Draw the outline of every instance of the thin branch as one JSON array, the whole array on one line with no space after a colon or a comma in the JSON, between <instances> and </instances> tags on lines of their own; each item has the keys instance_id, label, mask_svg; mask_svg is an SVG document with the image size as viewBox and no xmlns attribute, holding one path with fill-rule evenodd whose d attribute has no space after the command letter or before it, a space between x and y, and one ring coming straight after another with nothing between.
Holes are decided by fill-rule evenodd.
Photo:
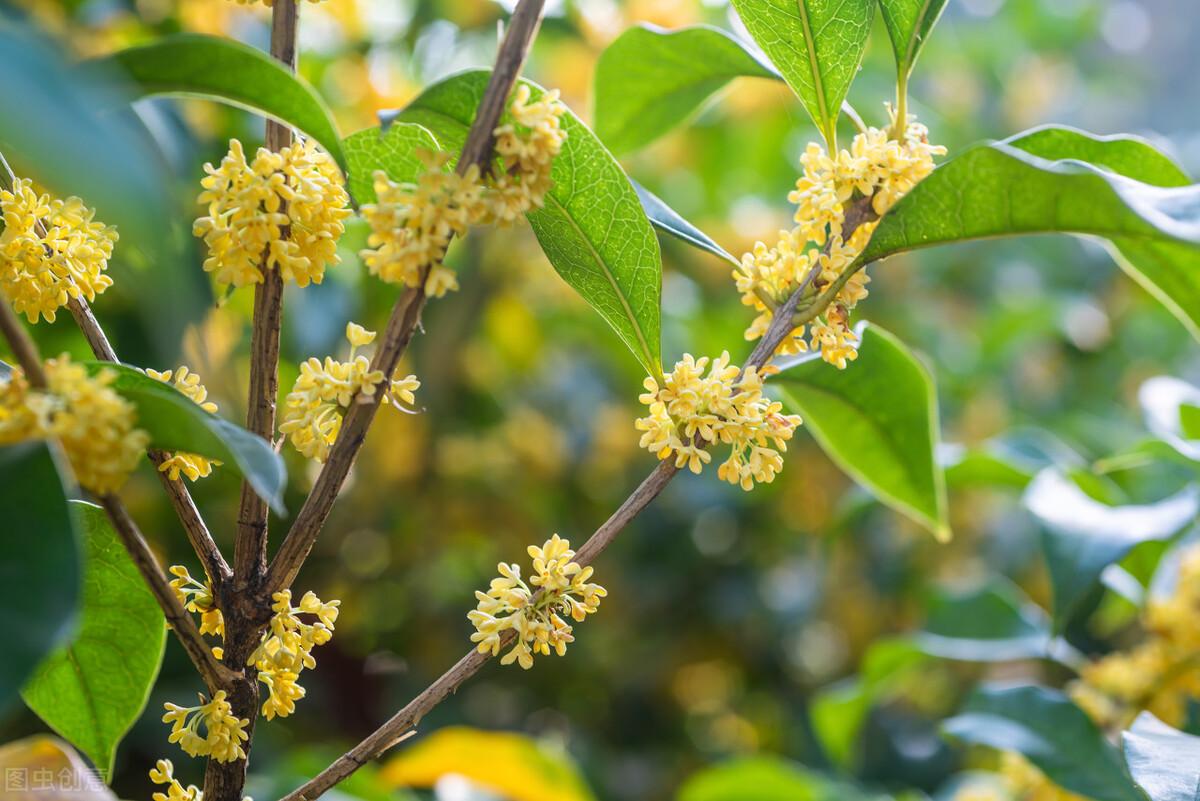
<instances>
[{"instance_id":1,"label":"thin branch","mask_svg":"<svg viewBox=\"0 0 1200 801\"><path fill-rule=\"evenodd\" d=\"M47 384L42 362L36 345L22 325L6 297L0 294L0 332L8 344L31 386L43 390Z\"/></svg>"},{"instance_id":2,"label":"thin branch","mask_svg":"<svg viewBox=\"0 0 1200 801\"><path fill-rule=\"evenodd\" d=\"M272 593L290 586L308 555L326 521L343 484L365 439L366 434L385 393L377 392L370 396L358 396L351 404L324 466L271 565L265 591ZM486 173L493 159L494 133L539 24L545 0L521 0L514 11L505 36L499 48L495 64L457 165L458 172L463 175L473 164ZM417 288L406 289L395 304L380 344L370 367L390 378L419 325L426 298L423 280L431 265L426 265Z\"/></svg>"}]
</instances>

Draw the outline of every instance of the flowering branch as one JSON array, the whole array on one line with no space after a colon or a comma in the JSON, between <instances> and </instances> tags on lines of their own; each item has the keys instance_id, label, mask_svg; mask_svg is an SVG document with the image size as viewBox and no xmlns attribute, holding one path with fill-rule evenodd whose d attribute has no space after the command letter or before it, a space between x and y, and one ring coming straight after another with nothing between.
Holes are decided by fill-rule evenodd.
<instances>
[{"instance_id":1,"label":"flowering branch","mask_svg":"<svg viewBox=\"0 0 1200 801\"><path fill-rule=\"evenodd\" d=\"M290 586L315 543L364 440L384 393L358 395L351 404L324 466L270 567L265 588L268 595ZM495 65L457 165L458 175L464 175L474 166L484 174L490 170L494 147L494 133L539 24L544 0L521 0L512 14L507 32L499 48ZM370 368L390 377L418 327L426 299L426 280L433 262L424 265L417 287L406 289L396 302Z\"/></svg>"}]
</instances>

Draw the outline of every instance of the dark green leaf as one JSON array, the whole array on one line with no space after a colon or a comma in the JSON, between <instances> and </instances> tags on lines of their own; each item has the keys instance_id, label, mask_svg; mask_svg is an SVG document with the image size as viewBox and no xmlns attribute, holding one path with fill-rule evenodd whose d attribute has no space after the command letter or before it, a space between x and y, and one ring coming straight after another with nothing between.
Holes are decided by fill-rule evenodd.
<instances>
[{"instance_id":1,"label":"dark green leaf","mask_svg":"<svg viewBox=\"0 0 1200 801\"><path fill-rule=\"evenodd\" d=\"M875 8L875 0L732 0L735 9L756 43L763 49L798 96L832 150L836 137L836 121L842 103L861 64Z\"/></svg>"},{"instance_id":2,"label":"dark green leaf","mask_svg":"<svg viewBox=\"0 0 1200 801\"><path fill-rule=\"evenodd\" d=\"M1084 713L1062 693L1048 688L1028 685L1014 686L984 685L972 695L962 713L944 722L944 731L960 740L1022 754L1058 785L1075 793L1100 801L1146 801L1134 784L1118 752Z\"/></svg>"},{"instance_id":3,"label":"dark green leaf","mask_svg":"<svg viewBox=\"0 0 1200 801\"><path fill-rule=\"evenodd\" d=\"M596 134L612 152L619 154L635 150L649 143L686 119L712 95L736 77L779 78L774 69L730 33L710 26L694 26L671 31L644 24L628 29L609 45L597 61L594 82L594 122Z\"/></svg>"},{"instance_id":4,"label":"dark green leaf","mask_svg":"<svg viewBox=\"0 0 1200 801\"><path fill-rule=\"evenodd\" d=\"M282 460L268 442L238 426L204 410L172 386L151 378L135 366L103 362L86 362L88 369L93 373L107 369L117 373L112 387L137 407L137 426L149 434L152 447L167 451L182 451L220 460L241 473L260 496L280 514L284 513L282 498L287 482L286 471Z\"/></svg>"},{"instance_id":5,"label":"dark green leaf","mask_svg":"<svg viewBox=\"0 0 1200 801\"><path fill-rule=\"evenodd\" d=\"M1127 764L1134 780L1152 801L1197 801L1200 797L1200 737L1179 731L1165 724L1148 712L1142 712L1129 730L1123 733L1124 752Z\"/></svg>"},{"instance_id":6,"label":"dark green leaf","mask_svg":"<svg viewBox=\"0 0 1200 801\"><path fill-rule=\"evenodd\" d=\"M220 101L265 115L300 130L321 144L345 171L346 162L334 119L326 105L314 88L262 51L229 39L197 34L178 34L158 39L149 44L126 49L82 65L81 70L118 72L126 76L140 96L163 95L203 97Z\"/></svg>"},{"instance_id":7,"label":"dark green leaf","mask_svg":"<svg viewBox=\"0 0 1200 801\"><path fill-rule=\"evenodd\" d=\"M976 146L943 165L905 197L882 219L862 257L869 262L900 252L946 243L999 236L1055 232L1099 236L1111 242L1121 267L1165 305L1200 339L1200 185L1182 185L1187 179L1171 162L1143 141L1128 137L1102 138L1071 129L1056 127L1036 130L1002 142Z\"/></svg>"},{"instance_id":8,"label":"dark green leaf","mask_svg":"<svg viewBox=\"0 0 1200 801\"><path fill-rule=\"evenodd\" d=\"M161 663L166 641L166 623L156 601L101 508L77 501L71 503L84 535L83 603L79 629L65 646L46 657L22 691L23 699L50 727L83 751L103 775L109 775L118 743L143 711Z\"/></svg>"},{"instance_id":9,"label":"dark green leaf","mask_svg":"<svg viewBox=\"0 0 1200 801\"><path fill-rule=\"evenodd\" d=\"M907 82L921 49L945 7L947 0L879 0L880 12L884 20L894 51L900 80L902 84Z\"/></svg>"},{"instance_id":10,"label":"dark green leaf","mask_svg":"<svg viewBox=\"0 0 1200 801\"><path fill-rule=\"evenodd\" d=\"M838 465L883 502L930 529L941 539L950 536L943 472L933 459L939 435L937 402L932 376L908 349L891 334L876 325L859 324L860 343L858 360L842 371L811 355L779 362L784 371L774 379L791 407L803 416L805 426Z\"/></svg>"},{"instance_id":11,"label":"dark green leaf","mask_svg":"<svg viewBox=\"0 0 1200 801\"><path fill-rule=\"evenodd\" d=\"M1192 486L1155 504L1110 506L1092 498L1062 473L1053 469L1046 469L1037 475L1026 491L1023 503L1043 528L1042 542L1054 592L1054 622L1060 630L1077 612L1107 566L1118 561L1138 543L1169 538L1193 520L1200 511L1200 490Z\"/></svg>"},{"instance_id":12,"label":"dark green leaf","mask_svg":"<svg viewBox=\"0 0 1200 801\"><path fill-rule=\"evenodd\" d=\"M343 148L347 159L349 192L358 204L375 203L376 199L373 183L373 173L378 170L385 172L391 180L400 183L414 183L426 169L418 154L421 149L436 152L441 148L430 132L418 125L398 122L387 125L387 129L371 128L356 132L343 141Z\"/></svg>"},{"instance_id":13,"label":"dark green leaf","mask_svg":"<svg viewBox=\"0 0 1200 801\"><path fill-rule=\"evenodd\" d=\"M1018 588L1002 577L993 577L987 584L964 591L936 591L928 602L925 629L916 636L917 645L926 653L955 660L985 662L1050 657L1052 639L1049 622L1044 612L1027 598Z\"/></svg>"},{"instance_id":14,"label":"dark green leaf","mask_svg":"<svg viewBox=\"0 0 1200 801\"><path fill-rule=\"evenodd\" d=\"M606 320L651 375L661 374L660 338L661 261L658 242L635 191L618 163L580 120L569 110L561 122L568 137L552 168L553 188L547 196L545 207L527 215L546 256L561 276ZM394 118L423 125L446 147L460 150L489 76L487 71L473 70L456 74L428 88ZM544 90L529 82L535 98Z\"/></svg>"},{"instance_id":15,"label":"dark green leaf","mask_svg":"<svg viewBox=\"0 0 1200 801\"><path fill-rule=\"evenodd\" d=\"M944 448L938 457L944 469L948 486L955 488L974 486L1004 487L1021 490L1033 479L1033 472L1027 465L993 448L987 447L969 449L960 445Z\"/></svg>"},{"instance_id":16,"label":"dark green leaf","mask_svg":"<svg viewBox=\"0 0 1200 801\"><path fill-rule=\"evenodd\" d=\"M659 198L634 180L630 179L645 212L654 227L702 250L709 252L735 264L739 264L738 260L722 248L713 240L685 219Z\"/></svg>"},{"instance_id":17,"label":"dark green leaf","mask_svg":"<svg viewBox=\"0 0 1200 801\"><path fill-rule=\"evenodd\" d=\"M0 508L4 522L0 545L0 626L5 633L4 655L0 662L0 713L7 709L36 665L69 635L75 623L80 581L79 548L75 524L69 510L54 452L45 442L35 441L0 448Z\"/></svg>"}]
</instances>

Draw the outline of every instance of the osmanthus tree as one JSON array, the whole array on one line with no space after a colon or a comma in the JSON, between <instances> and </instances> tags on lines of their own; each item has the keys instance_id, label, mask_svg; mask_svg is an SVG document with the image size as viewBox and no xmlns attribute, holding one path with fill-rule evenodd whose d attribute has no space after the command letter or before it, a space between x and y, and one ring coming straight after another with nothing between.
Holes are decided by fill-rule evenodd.
<instances>
[{"instance_id":1,"label":"osmanthus tree","mask_svg":"<svg viewBox=\"0 0 1200 801\"><path fill-rule=\"evenodd\" d=\"M1032 474L992 454L940 457L933 376L895 335L852 316L868 293L868 266L898 253L967 240L1048 232L1094 237L1193 333L1200 333L1200 187L1145 141L1049 126L949 154L908 111L908 81L945 0L734 0L752 44L718 28L631 28L602 55L596 75L594 131L549 91L518 77L543 15L542 0L517 2L491 66L442 79L373 128L342 137L317 91L294 75L302 2L274 0L270 54L207 35L171 36L81 65L64 66L24 30L0 25L0 103L37 112L38 124L0 117L0 144L29 175L0 174L0 326L13 359L0 378L0 494L7 643L0 679L1 704L17 696L104 771L147 698L161 662L167 627L184 648L204 687L196 704L166 704L164 740L207 762L204 789L182 786L166 758L150 771L171 801L239 801L258 718L288 717L304 696L303 677L335 630L340 603L292 588L381 406L412 406L421 381L396 370L430 300L450 303L459 278L444 259L452 241L478 226L529 223L552 268L603 318L646 371L642 415L629 429L659 463L578 549L556 535L528 548L532 571L506 562L468 616L476 630L467 654L371 735L286 798L312 800L409 735L421 718L495 656L524 668L567 647L605 596L591 563L682 469L709 472L748 491L776 477L795 428L806 425L833 460L882 501L947 540L946 476L996 475L1026 489L1029 509L1043 521L1056 606L1050 619L1007 586L939 600L911 652L971 659L1056 658L1082 675L1073 697L1037 686L983 688L946 727L951 735L1023 755L1023 770L1097 800L1195 795L1194 741L1159 721L1130 717L1146 707L1171 719L1170 705L1154 706L1155 681L1139 696L1121 682L1151 662L1164 682L1195 658L1193 560L1183 559L1176 587L1147 609L1156 637L1124 663L1084 663L1059 636L1111 569L1139 542L1169 539L1196 516L1194 489L1150 507L1104 507L1054 471ZM147 95L196 95L252 109L267 118L264 147L253 150L234 140L220 165L207 165L193 230L211 278L224 292L254 292L246 427L221 419L197 376L182 366L164 371L121 363L90 304L102 304L114 248L154 265L178 252L163 181L124 105ZM820 133L800 159L793 226L737 259L632 180L617 159L683 122L718 89L738 77L786 81ZM283 286L317 283L338 263L337 243L354 213L371 227L362 261L373 279L398 289L380 334L346 320L347 354L309 359L277 410ZM660 350L661 260L655 228L729 261L733 286L747 307L748 357L690 353L664 370ZM160 565L119 497L121 485L144 453L153 461L200 566ZM878 11L895 51L897 91L882 114L860 114L845 102ZM186 486L215 469L238 471L243 481L233 553L221 553ZM847 756L863 712L889 681L877 670L854 691L820 699L814 721L832 756ZM20 317L51 321L65 307L95 354L94 362L41 356ZM1190 460L1186 392L1158 385L1154 435ZM321 465L311 492L291 519L281 503L287 480L276 439ZM1125 760L1105 736L1129 725ZM163 331L178 332L181 322L159 308ZM147 278L145 304L154 307L157 278ZM272 553L268 527L284 528Z\"/></svg>"}]
</instances>

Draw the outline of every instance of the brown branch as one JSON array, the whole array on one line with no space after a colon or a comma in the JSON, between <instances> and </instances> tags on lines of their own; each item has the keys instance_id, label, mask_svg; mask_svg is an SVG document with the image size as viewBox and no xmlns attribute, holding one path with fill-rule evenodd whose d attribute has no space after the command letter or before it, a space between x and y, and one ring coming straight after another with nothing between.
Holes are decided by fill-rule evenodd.
<instances>
[{"instance_id":1,"label":"brown branch","mask_svg":"<svg viewBox=\"0 0 1200 801\"><path fill-rule=\"evenodd\" d=\"M379 407L384 393L377 392L370 396L358 396L351 404L324 466L271 565L265 591L272 593L290 586L312 548L329 515L335 501L365 439L366 433ZM458 162L457 171L463 175L473 164L486 173L491 167L494 144L494 133L539 24L545 0L521 0L514 11ZM431 265L426 265L418 287L405 289L395 305L371 366L390 378L419 325L426 299L423 280Z\"/></svg>"},{"instance_id":2,"label":"brown branch","mask_svg":"<svg viewBox=\"0 0 1200 801\"><path fill-rule=\"evenodd\" d=\"M42 361L36 345L22 325L7 298L0 294L0 333L7 342L18 364L22 369L31 386L41 389L45 388L47 383Z\"/></svg>"}]
</instances>

